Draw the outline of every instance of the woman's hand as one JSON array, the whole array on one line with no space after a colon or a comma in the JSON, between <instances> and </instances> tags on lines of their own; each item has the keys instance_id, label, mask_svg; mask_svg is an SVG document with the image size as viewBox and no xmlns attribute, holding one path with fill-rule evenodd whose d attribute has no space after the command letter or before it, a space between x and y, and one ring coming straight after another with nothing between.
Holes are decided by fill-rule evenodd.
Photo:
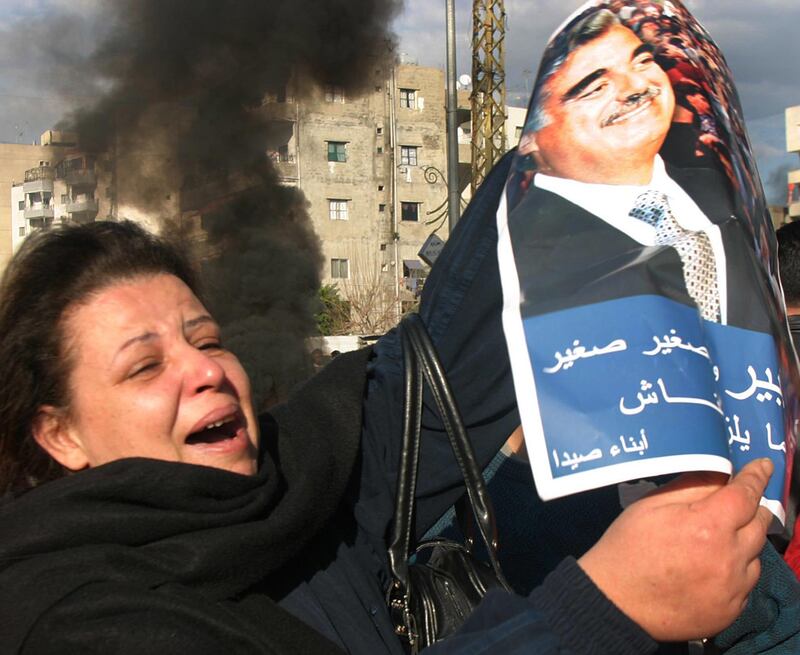
<instances>
[{"instance_id":1,"label":"woman's hand","mask_svg":"<svg viewBox=\"0 0 800 655\"><path fill-rule=\"evenodd\" d=\"M658 641L682 641L710 636L719 632L733 622L743 609L760 573L759 554L765 542L772 514L758 504L774 467L767 459L750 462L729 483L725 475L707 473L686 474L627 508L609 528L599 542L579 560L579 564L611 601Z\"/></svg>"}]
</instances>

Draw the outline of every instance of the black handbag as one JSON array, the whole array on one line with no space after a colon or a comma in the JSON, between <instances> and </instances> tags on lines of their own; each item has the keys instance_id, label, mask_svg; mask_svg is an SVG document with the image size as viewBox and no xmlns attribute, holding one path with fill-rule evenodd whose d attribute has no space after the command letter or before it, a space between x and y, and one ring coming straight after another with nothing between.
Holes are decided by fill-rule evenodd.
<instances>
[{"instance_id":1,"label":"black handbag","mask_svg":"<svg viewBox=\"0 0 800 655\"><path fill-rule=\"evenodd\" d=\"M405 392L403 436L392 537L388 551L388 556L392 582L387 594L387 602L396 632L406 643L413 654L455 632L490 588L510 589L497 559L496 525L490 499L448 382L426 330L418 315L412 313L402 321L399 328L403 348ZM420 543L415 550L414 564L409 562L409 552L413 531L414 502L419 458L423 384L423 374L431 390L466 486L466 496L476 528L485 544L490 563L483 562L473 555L471 537L462 543L444 539L434 539ZM425 563L418 562L429 554Z\"/></svg>"}]
</instances>

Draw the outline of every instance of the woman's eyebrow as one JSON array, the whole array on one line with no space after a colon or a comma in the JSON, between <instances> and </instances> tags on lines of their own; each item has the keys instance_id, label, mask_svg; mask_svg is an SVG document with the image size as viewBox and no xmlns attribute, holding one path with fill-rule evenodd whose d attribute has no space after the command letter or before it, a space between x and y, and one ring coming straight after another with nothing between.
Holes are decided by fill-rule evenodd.
<instances>
[{"instance_id":1,"label":"woman's eyebrow","mask_svg":"<svg viewBox=\"0 0 800 655\"><path fill-rule=\"evenodd\" d=\"M146 332L139 335L133 337L129 339L121 345L116 354L115 357L122 353L127 348L135 344L151 340L157 337L157 334L153 332Z\"/></svg>"},{"instance_id":2,"label":"woman's eyebrow","mask_svg":"<svg viewBox=\"0 0 800 655\"><path fill-rule=\"evenodd\" d=\"M185 330L189 330L194 328L202 324L210 323L216 326L216 321L209 315L201 315L183 322L183 326Z\"/></svg>"}]
</instances>

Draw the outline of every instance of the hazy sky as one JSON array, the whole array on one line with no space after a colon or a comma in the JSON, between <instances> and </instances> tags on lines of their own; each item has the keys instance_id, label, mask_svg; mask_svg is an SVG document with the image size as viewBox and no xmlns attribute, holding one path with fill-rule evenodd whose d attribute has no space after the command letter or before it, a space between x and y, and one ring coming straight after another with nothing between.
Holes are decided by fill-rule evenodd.
<instances>
[{"instance_id":1,"label":"hazy sky","mask_svg":"<svg viewBox=\"0 0 800 655\"><path fill-rule=\"evenodd\" d=\"M797 157L786 154L784 109L800 103L800 78L797 67L800 56L800 0L686 0L685 4L711 34L725 56L733 72L760 172L771 202L785 202L786 184L785 169L800 167ZM546 40L569 14L583 4L583 0L506 0L507 25L506 68L509 103L525 107ZM443 66L445 61L445 0L406 0L405 11L396 22L395 28L400 38L401 51L422 65ZM471 0L456 0L457 39L459 74L471 74Z\"/></svg>"},{"instance_id":2,"label":"hazy sky","mask_svg":"<svg viewBox=\"0 0 800 655\"><path fill-rule=\"evenodd\" d=\"M785 151L784 108L800 103L800 79L797 74L797 63L800 59L800 0L686 0L686 4L712 34L733 70L763 180L771 200L778 200L786 183L780 183L782 169L798 164ZM0 60L5 63L0 75L0 141L30 143L62 116L66 107L64 94L79 103L88 91L71 79L68 84L51 65L43 72L42 61L53 61L54 52L73 59L85 53L95 40L93 17L102 0L0 0ZM505 0L508 21L506 59L509 103L524 106L545 42L562 20L583 2L575 0ZM445 58L445 0L405 0L405 9L395 22L401 51L422 65L443 66ZM470 73L471 0L456 0L458 32L459 73ZM41 38L42 28L53 20L54 12L66 9L75 17L62 33L71 35L59 44Z\"/></svg>"}]
</instances>

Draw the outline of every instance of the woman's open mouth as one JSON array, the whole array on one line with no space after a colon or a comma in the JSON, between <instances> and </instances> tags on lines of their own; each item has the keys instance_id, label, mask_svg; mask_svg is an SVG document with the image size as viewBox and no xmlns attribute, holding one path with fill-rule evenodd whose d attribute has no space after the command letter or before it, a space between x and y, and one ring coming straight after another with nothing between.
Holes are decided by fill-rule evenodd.
<instances>
[{"instance_id":1,"label":"woman's open mouth","mask_svg":"<svg viewBox=\"0 0 800 655\"><path fill-rule=\"evenodd\" d=\"M203 426L196 429L188 435L185 441L186 445L215 444L220 444L233 439L245 432L245 426L244 421L239 412L235 411L227 415L209 422Z\"/></svg>"}]
</instances>

